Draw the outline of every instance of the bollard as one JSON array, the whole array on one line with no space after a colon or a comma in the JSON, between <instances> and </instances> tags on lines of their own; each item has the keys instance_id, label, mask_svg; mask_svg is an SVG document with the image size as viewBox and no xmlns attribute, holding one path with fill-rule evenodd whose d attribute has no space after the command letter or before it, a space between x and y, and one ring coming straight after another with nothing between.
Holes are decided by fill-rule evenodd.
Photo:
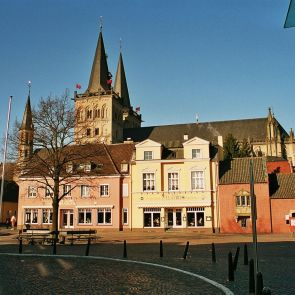
<instances>
[{"instance_id":1,"label":"bollard","mask_svg":"<svg viewBox=\"0 0 295 295\"><path fill-rule=\"evenodd\" d=\"M86 249L85 256L89 256L89 251L91 240L92 239L88 238L88 242L86 246Z\"/></svg>"},{"instance_id":2,"label":"bollard","mask_svg":"<svg viewBox=\"0 0 295 295\"><path fill-rule=\"evenodd\" d=\"M56 238L54 238L53 243L53 255L56 255Z\"/></svg>"},{"instance_id":3,"label":"bollard","mask_svg":"<svg viewBox=\"0 0 295 295\"><path fill-rule=\"evenodd\" d=\"M20 238L19 241L19 254L22 254L22 238Z\"/></svg>"},{"instance_id":4,"label":"bollard","mask_svg":"<svg viewBox=\"0 0 295 295\"><path fill-rule=\"evenodd\" d=\"M232 253L230 251L228 254L228 280L230 281L234 281L234 269L232 257Z\"/></svg>"},{"instance_id":5,"label":"bollard","mask_svg":"<svg viewBox=\"0 0 295 295\"><path fill-rule=\"evenodd\" d=\"M187 242L186 245L183 256L183 259L186 259L188 251L189 246L189 242Z\"/></svg>"},{"instance_id":6,"label":"bollard","mask_svg":"<svg viewBox=\"0 0 295 295\"><path fill-rule=\"evenodd\" d=\"M160 241L160 256L162 259L163 255L163 244L161 239Z\"/></svg>"},{"instance_id":7,"label":"bollard","mask_svg":"<svg viewBox=\"0 0 295 295\"><path fill-rule=\"evenodd\" d=\"M256 275L256 285L257 295L262 295L263 293L262 294L263 288L263 277L261 272L258 272Z\"/></svg>"},{"instance_id":8,"label":"bollard","mask_svg":"<svg viewBox=\"0 0 295 295\"><path fill-rule=\"evenodd\" d=\"M254 268L254 260L252 259L250 259L249 266L249 293L255 293L255 285Z\"/></svg>"},{"instance_id":9,"label":"bollard","mask_svg":"<svg viewBox=\"0 0 295 295\"><path fill-rule=\"evenodd\" d=\"M124 248L123 257L126 258L127 258L127 249L126 240L124 240Z\"/></svg>"},{"instance_id":10,"label":"bollard","mask_svg":"<svg viewBox=\"0 0 295 295\"><path fill-rule=\"evenodd\" d=\"M237 266L239 257L240 248L238 245L235 255L234 260L234 266L233 264L234 267L235 272L237 270Z\"/></svg>"},{"instance_id":11,"label":"bollard","mask_svg":"<svg viewBox=\"0 0 295 295\"><path fill-rule=\"evenodd\" d=\"M244 244L244 265L248 265L248 255L247 244Z\"/></svg>"},{"instance_id":12,"label":"bollard","mask_svg":"<svg viewBox=\"0 0 295 295\"><path fill-rule=\"evenodd\" d=\"M216 244L212 243L212 262L215 263L216 263L216 258L215 245Z\"/></svg>"}]
</instances>

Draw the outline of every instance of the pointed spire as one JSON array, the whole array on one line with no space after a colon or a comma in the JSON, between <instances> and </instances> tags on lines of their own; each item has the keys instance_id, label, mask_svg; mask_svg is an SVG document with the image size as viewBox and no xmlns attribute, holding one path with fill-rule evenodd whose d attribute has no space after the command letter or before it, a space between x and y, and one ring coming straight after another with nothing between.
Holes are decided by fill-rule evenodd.
<instances>
[{"instance_id":1,"label":"pointed spire","mask_svg":"<svg viewBox=\"0 0 295 295\"><path fill-rule=\"evenodd\" d=\"M20 129L21 130L34 130L32 116L31 106L30 99L30 93L31 83L29 80L28 85L29 89L29 93L28 96L24 113L22 123Z\"/></svg>"},{"instance_id":2,"label":"pointed spire","mask_svg":"<svg viewBox=\"0 0 295 295\"><path fill-rule=\"evenodd\" d=\"M114 88L114 92L118 93L119 95L123 100L123 106L130 107L130 102L128 88L125 73L122 55L122 53L120 52L118 64L115 81ZM120 46L121 48L121 43Z\"/></svg>"},{"instance_id":3,"label":"pointed spire","mask_svg":"<svg viewBox=\"0 0 295 295\"><path fill-rule=\"evenodd\" d=\"M105 91L110 89L110 85L106 82L109 80L109 74L107 62L104 45L101 27L100 25L100 31L97 45L93 63L88 87L86 92L88 92L92 93L97 92L100 90Z\"/></svg>"}]
</instances>

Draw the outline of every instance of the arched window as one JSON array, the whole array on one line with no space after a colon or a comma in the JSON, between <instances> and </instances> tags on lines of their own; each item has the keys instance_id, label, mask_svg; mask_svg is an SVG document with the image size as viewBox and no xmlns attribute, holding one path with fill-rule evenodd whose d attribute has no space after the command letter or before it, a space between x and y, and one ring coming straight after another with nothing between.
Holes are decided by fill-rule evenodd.
<instances>
[{"instance_id":1,"label":"arched window","mask_svg":"<svg viewBox=\"0 0 295 295\"><path fill-rule=\"evenodd\" d=\"M88 109L86 115L87 113L87 119L92 119L92 110Z\"/></svg>"},{"instance_id":2,"label":"arched window","mask_svg":"<svg viewBox=\"0 0 295 295\"><path fill-rule=\"evenodd\" d=\"M103 118L107 117L106 112L106 107L107 106L103 105L101 111L101 118Z\"/></svg>"}]
</instances>

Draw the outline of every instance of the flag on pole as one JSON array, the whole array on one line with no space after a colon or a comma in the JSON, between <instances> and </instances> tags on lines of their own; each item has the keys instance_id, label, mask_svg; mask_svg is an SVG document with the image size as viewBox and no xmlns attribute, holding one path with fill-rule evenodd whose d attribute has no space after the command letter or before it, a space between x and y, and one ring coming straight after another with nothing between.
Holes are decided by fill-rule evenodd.
<instances>
[{"instance_id":1,"label":"flag on pole","mask_svg":"<svg viewBox=\"0 0 295 295\"><path fill-rule=\"evenodd\" d=\"M81 86L78 82L76 85L76 89L81 89Z\"/></svg>"},{"instance_id":2,"label":"flag on pole","mask_svg":"<svg viewBox=\"0 0 295 295\"><path fill-rule=\"evenodd\" d=\"M138 113L140 112L140 107L136 107L135 111Z\"/></svg>"},{"instance_id":3,"label":"flag on pole","mask_svg":"<svg viewBox=\"0 0 295 295\"><path fill-rule=\"evenodd\" d=\"M290 0L289 8L287 14L284 26L284 28L288 28L295 27L295 2L294 0Z\"/></svg>"}]
</instances>

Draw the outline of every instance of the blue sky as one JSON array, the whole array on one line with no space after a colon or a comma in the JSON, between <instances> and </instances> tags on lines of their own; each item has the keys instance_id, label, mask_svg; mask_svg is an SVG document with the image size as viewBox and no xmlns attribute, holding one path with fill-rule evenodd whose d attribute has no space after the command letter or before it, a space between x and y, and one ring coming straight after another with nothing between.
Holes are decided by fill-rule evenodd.
<instances>
[{"instance_id":1,"label":"blue sky","mask_svg":"<svg viewBox=\"0 0 295 295\"><path fill-rule=\"evenodd\" d=\"M295 69L295 29L284 29L283 27L290 0L184 0L180 1L164 0L124 0L86 0L42 0L1 0L0 21L0 50L1 98L0 131L4 134L9 94L13 96L11 125L16 117L21 120L28 92L27 81L32 80L31 100L34 106L41 97L62 94L67 87L72 94L75 89L75 83L81 83L83 92L87 87L99 30L99 17L103 15L103 33L110 71L115 75L119 52L119 39L122 38L122 49L131 102L134 107L140 106L144 122L142 126L162 125L194 122L197 114L200 122L262 117L266 117L268 107L272 107L275 115L287 131L295 127L294 73Z\"/></svg>"}]
</instances>

